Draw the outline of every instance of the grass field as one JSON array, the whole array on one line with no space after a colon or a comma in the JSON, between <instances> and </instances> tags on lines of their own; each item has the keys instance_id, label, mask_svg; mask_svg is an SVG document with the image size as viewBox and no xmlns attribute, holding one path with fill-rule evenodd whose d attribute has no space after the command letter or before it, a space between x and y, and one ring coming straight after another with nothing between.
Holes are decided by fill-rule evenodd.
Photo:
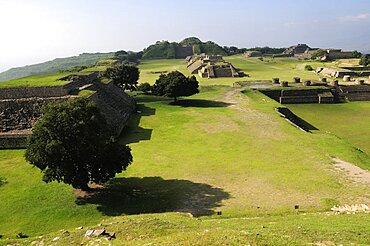
<instances>
[{"instance_id":1,"label":"grass field","mask_svg":"<svg viewBox=\"0 0 370 246\"><path fill-rule=\"evenodd\" d=\"M335 215L322 213L318 214L302 214L283 216L275 216L252 218L214 219L196 219L190 218L186 214L164 213L133 216L116 217L102 221L101 226L92 226L96 229L105 228L108 233L116 232L117 240L110 241L99 238L88 241L83 245L209 245L332 245L370 245L368 230L365 226L370 224L369 215ZM28 239L28 242L38 242L42 241L47 245L79 245L83 240L84 230L77 230L73 228L67 228L68 232L62 231L46 235L42 238ZM56 242L52 240L56 237L61 238Z\"/></svg>"},{"instance_id":2,"label":"grass field","mask_svg":"<svg viewBox=\"0 0 370 246\"><path fill-rule=\"evenodd\" d=\"M129 143L132 148L135 161L124 174L120 175L103 190L88 198L77 198L69 186L55 183L43 184L39 171L23 161L23 150L0 150L0 176L6 181L0 188L0 221L7 221L0 224L0 234L5 238L14 238L17 233L22 232L32 237L66 228L98 224L102 220L113 216L160 213L173 211L190 212L208 222L199 226L194 218L187 222L177 219L176 223L162 222L158 233L150 224L141 226L147 228L150 239L156 235L158 242L168 242L172 240L187 240L180 232L194 234L193 241L204 228L214 232L202 240L216 240L217 232L225 230L221 235L235 235L229 240L237 240L239 224L243 224L248 233L254 233L261 223L278 221L279 227L270 227L268 242L283 240L279 232L283 231L286 216L297 223L305 218L296 216L295 204L300 206L300 213L326 211L335 204L368 202L368 186L347 181L344 174L335 172L329 154L369 169L369 156L354 149L351 145L335 136L321 132L310 134L298 130L281 118L274 110L277 103L254 91L248 91L243 94L233 91L228 87L204 87L202 92L182 102L182 106L169 105L169 99L146 96L138 96L140 114L133 115L125 138L120 139L124 143ZM355 240L354 234L345 227L345 221L354 221L356 217L332 217L333 222L329 219L326 225L316 225L317 216L324 220L326 215L321 216L312 214L306 223L308 228L307 236L301 235L302 231L292 227L285 232L291 236L289 230L296 231L291 240L313 241L317 232L324 238L340 241L343 236L347 240ZM138 217L124 217L120 219L144 221L149 216L156 220L163 215L138 215ZM262 217L251 225L244 225L244 217ZM353 228L369 227L369 219L354 223ZM334 228L346 236L333 234L333 229L326 228L337 220L341 223ZM135 238L140 228L135 227L125 232ZM236 224L209 220L236 218ZM215 210L223 211L219 218L212 215ZM358 237L356 242L365 241L365 237ZM175 237L167 237L168 229ZM169 214L170 219L176 214ZM182 229L177 228L184 223Z\"/></svg>"},{"instance_id":3,"label":"grass field","mask_svg":"<svg viewBox=\"0 0 370 246\"><path fill-rule=\"evenodd\" d=\"M8 81L4 82L0 82L0 88L3 87L19 87L40 86L53 86L66 84L66 81L59 81L58 79L68 75L69 73L57 73L53 74L50 74L34 75L18 79Z\"/></svg>"},{"instance_id":4,"label":"grass field","mask_svg":"<svg viewBox=\"0 0 370 246\"><path fill-rule=\"evenodd\" d=\"M231 85L237 81L245 81L270 80L275 77L279 77L281 80L292 81L294 77L299 77L303 79L308 79L315 80L319 79L319 76L312 72L304 70L305 65L310 65L315 69L318 67L337 67L344 64L345 61L328 62L324 63L315 61L303 61L292 58L264 58L263 62L256 58L247 58L242 55L236 55L234 56L224 57L225 60L231 62L236 68L240 69L250 76L249 77L237 78L222 78L210 79L197 77L200 84L205 86L210 85ZM160 72L167 72L177 70L187 75L190 75L186 67L186 63L183 59L176 60L146 60L141 62L139 66L141 72L139 82L148 82L152 84L158 79Z\"/></svg>"},{"instance_id":5,"label":"grass field","mask_svg":"<svg viewBox=\"0 0 370 246\"><path fill-rule=\"evenodd\" d=\"M288 107L295 113L322 131L329 132L336 135L341 138L342 138L364 151L370 154L370 102L351 102L353 103L335 104L303 104L289 105Z\"/></svg>"}]
</instances>

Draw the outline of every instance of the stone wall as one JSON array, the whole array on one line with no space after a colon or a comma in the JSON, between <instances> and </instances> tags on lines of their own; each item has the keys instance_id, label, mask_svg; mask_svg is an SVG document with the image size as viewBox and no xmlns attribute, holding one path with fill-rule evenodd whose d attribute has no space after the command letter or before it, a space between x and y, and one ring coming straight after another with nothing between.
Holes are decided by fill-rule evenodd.
<instances>
[{"instance_id":1,"label":"stone wall","mask_svg":"<svg viewBox=\"0 0 370 246\"><path fill-rule=\"evenodd\" d=\"M20 134L18 135L0 135L0 149L19 149L26 148L27 144L27 136L28 138L29 134Z\"/></svg>"},{"instance_id":2,"label":"stone wall","mask_svg":"<svg viewBox=\"0 0 370 246\"><path fill-rule=\"evenodd\" d=\"M89 97L90 100L94 101L101 112L106 119L108 124L114 132L116 136L119 136L123 129L126 125L129 118L132 112L135 108L135 102L133 98L129 96L125 93L119 88L112 83L106 84L93 84L95 86L88 88L96 92Z\"/></svg>"},{"instance_id":3,"label":"stone wall","mask_svg":"<svg viewBox=\"0 0 370 246\"><path fill-rule=\"evenodd\" d=\"M341 96L345 97L347 100L352 101L370 101L370 85L353 85L349 86L339 86L339 89L341 93Z\"/></svg>"},{"instance_id":4,"label":"stone wall","mask_svg":"<svg viewBox=\"0 0 370 246\"><path fill-rule=\"evenodd\" d=\"M0 91L0 100L5 99L15 99L28 98L37 97L41 98L48 97L60 97L68 95L68 90L63 87L65 86L44 86L40 87L23 87L1 88Z\"/></svg>"},{"instance_id":5,"label":"stone wall","mask_svg":"<svg viewBox=\"0 0 370 246\"><path fill-rule=\"evenodd\" d=\"M352 51L348 51L332 50L328 50L327 59L331 60L340 59L347 59L354 58L353 52Z\"/></svg>"},{"instance_id":6,"label":"stone wall","mask_svg":"<svg viewBox=\"0 0 370 246\"><path fill-rule=\"evenodd\" d=\"M185 58L189 56L192 56L194 54L193 51L193 47L191 46L184 47L180 46L177 46L175 49L176 58L181 59Z\"/></svg>"},{"instance_id":7,"label":"stone wall","mask_svg":"<svg viewBox=\"0 0 370 246\"><path fill-rule=\"evenodd\" d=\"M0 132L7 132L17 130L22 130L32 128L37 119L41 116L41 108L44 104L51 103L55 103L62 102L68 100L68 96L63 97L41 98L30 98L16 99L0 100Z\"/></svg>"},{"instance_id":8,"label":"stone wall","mask_svg":"<svg viewBox=\"0 0 370 246\"><path fill-rule=\"evenodd\" d=\"M268 96L278 102L282 104L289 104L310 103L332 103L336 100L330 89L304 89L300 90L298 89L296 90L259 90L264 94Z\"/></svg>"},{"instance_id":9,"label":"stone wall","mask_svg":"<svg viewBox=\"0 0 370 246\"><path fill-rule=\"evenodd\" d=\"M218 65L214 66L214 70L215 76L216 78L229 77L233 77L233 75L230 67L224 66L216 66Z\"/></svg>"}]
</instances>

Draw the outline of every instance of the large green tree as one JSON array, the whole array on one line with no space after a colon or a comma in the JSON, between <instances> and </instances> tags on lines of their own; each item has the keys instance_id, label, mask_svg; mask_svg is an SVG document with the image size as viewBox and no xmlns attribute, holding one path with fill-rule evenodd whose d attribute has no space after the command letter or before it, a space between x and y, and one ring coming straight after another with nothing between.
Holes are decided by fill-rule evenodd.
<instances>
[{"instance_id":1,"label":"large green tree","mask_svg":"<svg viewBox=\"0 0 370 246\"><path fill-rule=\"evenodd\" d=\"M153 94L160 96L173 97L175 102L177 102L177 98L183 96L190 96L194 94L199 93L199 84L195 77L196 76L187 77L178 71L174 71L167 74L161 74L159 78L153 86L152 91L153 89Z\"/></svg>"},{"instance_id":2,"label":"large green tree","mask_svg":"<svg viewBox=\"0 0 370 246\"><path fill-rule=\"evenodd\" d=\"M122 64L118 64L108 68L107 69L105 73L105 77L112 80L114 84L122 88L123 89L136 90L136 87L138 83L139 75L139 70L137 67L129 65Z\"/></svg>"},{"instance_id":3,"label":"large green tree","mask_svg":"<svg viewBox=\"0 0 370 246\"><path fill-rule=\"evenodd\" d=\"M100 113L95 104L87 99L81 98L58 104L50 104L43 108L43 116L38 120L33 129L33 133L28 140L28 145L25 155L26 160L41 170L43 174L43 180L48 183L54 181L63 182L71 185L75 188L79 188L85 190L89 189L88 182L102 183L107 181L112 178L118 173L124 171L133 160L131 153L131 149L127 146L121 145L115 142L103 116Z\"/></svg>"}]
</instances>

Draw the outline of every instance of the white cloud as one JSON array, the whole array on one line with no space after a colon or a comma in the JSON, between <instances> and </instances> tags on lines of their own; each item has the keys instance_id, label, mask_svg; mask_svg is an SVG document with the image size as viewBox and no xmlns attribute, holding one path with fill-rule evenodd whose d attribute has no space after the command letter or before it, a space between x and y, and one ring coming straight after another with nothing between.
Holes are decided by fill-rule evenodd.
<instances>
[{"instance_id":1,"label":"white cloud","mask_svg":"<svg viewBox=\"0 0 370 246\"><path fill-rule=\"evenodd\" d=\"M348 16L343 17L343 20L346 21L350 21L354 22L355 21L362 21L369 20L370 18L370 13L360 13L360 14Z\"/></svg>"}]
</instances>

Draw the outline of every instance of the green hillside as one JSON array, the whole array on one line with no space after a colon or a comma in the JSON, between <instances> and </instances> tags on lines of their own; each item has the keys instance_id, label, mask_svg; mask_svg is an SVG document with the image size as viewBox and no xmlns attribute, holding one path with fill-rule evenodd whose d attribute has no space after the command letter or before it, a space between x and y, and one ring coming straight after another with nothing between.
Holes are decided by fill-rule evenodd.
<instances>
[{"instance_id":1,"label":"green hillside","mask_svg":"<svg viewBox=\"0 0 370 246\"><path fill-rule=\"evenodd\" d=\"M64 58L59 58L49 61L43 63L10 69L10 70L0 73L0 82L5 81L11 80L28 76L32 75L43 74L50 74L76 66L91 65L95 64L97 61L111 57L115 54L113 53L84 53L77 56L70 57Z\"/></svg>"}]
</instances>

